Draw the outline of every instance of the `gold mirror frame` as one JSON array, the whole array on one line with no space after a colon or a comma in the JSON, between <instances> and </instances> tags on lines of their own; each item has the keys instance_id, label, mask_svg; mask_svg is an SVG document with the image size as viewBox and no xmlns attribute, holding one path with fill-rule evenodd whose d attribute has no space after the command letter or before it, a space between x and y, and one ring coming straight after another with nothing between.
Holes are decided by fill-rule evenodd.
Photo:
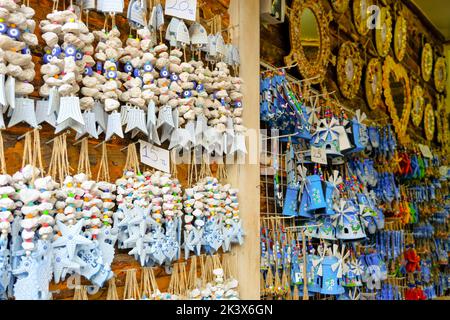
<instances>
[{"instance_id":1,"label":"gold mirror frame","mask_svg":"<svg viewBox=\"0 0 450 320\"><path fill-rule=\"evenodd\" d=\"M423 48L422 50L421 59L421 69L423 80L427 83L431 78L433 71L433 51L431 46L430 43L426 43Z\"/></svg>"},{"instance_id":2,"label":"gold mirror frame","mask_svg":"<svg viewBox=\"0 0 450 320\"><path fill-rule=\"evenodd\" d=\"M435 115L431 103L428 103L425 108L424 119L424 127L426 139L431 142L434 138L434 135L436 126L435 119Z\"/></svg>"},{"instance_id":3,"label":"gold mirror frame","mask_svg":"<svg viewBox=\"0 0 450 320\"><path fill-rule=\"evenodd\" d=\"M337 13L341 14L345 12L346 12L349 7L349 0L331 0L331 3L333 8Z\"/></svg>"},{"instance_id":4,"label":"gold mirror frame","mask_svg":"<svg viewBox=\"0 0 450 320\"><path fill-rule=\"evenodd\" d=\"M396 57L398 61L402 61L406 53L407 41L407 22L403 15L399 15L396 22L395 26L394 37L394 52ZM398 42L400 41L401 43Z\"/></svg>"},{"instance_id":5,"label":"gold mirror frame","mask_svg":"<svg viewBox=\"0 0 450 320\"><path fill-rule=\"evenodd\" d=\"M425 100L423 96L424 94L423 88L418 84L414 86L412 93L412 98L411 119L414 126L419 127L422 121L424 113ZM419 103L417 106L417 102Z\"/></svg>"},{"instance_id":6,"label":"gold mirror frame","mask_svg":"<svg viewBox=\"0 0 450 320\"><path fill-rule=\"evenodd\" d=\"M321 4L315 0L294 0L289 18L290 22L289 26L290 30L290 41L292 50L289 55L285 58L285 62L290 65L297 63L297 67L303 78L312 80L308 81L313 84L321 83L326 75L331 53L330 42L330 38L328 33L329 23L332 18L331 11L329 14L325 14ZM320 49L315 63L311 63L307 58L301 43L301 16L303 11L308 8L311 10L316 18L319 29L320 39Z\"/></svg>"},{"instance_id":7,"label":"gold mirror frame","mask_svg":"<svg viewBox=\"0 0 450 320\"><path fill-rule=\"evenodd\" d=\"M371 1L369 0L353 0L353 7L352 5L353 13L353 18L355 27L358 33L363 36L367 35L370 30L367 26L368 16L367 16L365 21L364 22L362 18L361 5L362 1L366 1L366 9L371 5ZM366 15L368 15L367 9L366 11Z\"/></svg>"},{"instance_id":8,"label":"gold mirror frame","mask_svg":"<svg viewBox=\"0 0 450 320\"><path fill-rule=\"evenodd\" d=\"M437 142L444 146L448 143L448 140L446 140L446 132L448 132L448 120L446 114L446 106L445 97L442 95L437 95L436 99L437 101L437 110L435 114L436 114L437 129Z\"/></svg>"},{"instance_id":9,"label":"gold mirror frame","mask_svg":"<svg viewBox=\"0 0 450 320\"><path fill-rule=\"evenodd\" d=\"M390 12L387 7L382 7L380 14L380 28L376 28L376 34L375 38L376 42L376 48L378 53L381 57L385 57L389 54L392 38L392 17ZM382 33L383 29L381 28L385 22L386 26L386 37L384 42L383 40Z\"/></svg>"},{"instance_id":10,"label":"gold mirror frame","mask_svg":"<svg viewBox=\"0 0 450 320\"><path fill-rule=\"evenodd\" d=\"M447 78L447 71L446 62L444 58L443 57L439 57L436 62L434 69L434 78L435 86L436 90L440 93L444 92L446 86ZM439 79L438 77L439 69L442 69L443 79Z\"/></svg>"},{"instance_id":11,"label":"gold mirror frame","mask_svg":"<svg viewBox=\"0 0 450 320\"><path fill-rule=\"evenodd\" d=\"M385 100L387 106L397 134L400 141L401 141L405 138L411 111L411 92L409 76L405 68L400 64L396 63L391 56L387 56L383 66L383 85ZM390 84L390 75L393 74L396 81L404 80L404 92L405 100L401 117L399 117L392 95Z\"/></svg>"},{"instance_id":12,"label":"gold mirror frame","mask_svg":"<svg viewBox=\"0 0 450 320\"><path fill-rule=\"evenodd\" d=\"M376 58L372 58L369 62L366 68L365 79L365 92L367 101L370 109L374 110L381 106L382 102L382 68L381 61ZM376 74L377 82L375 92L374 94L373 90L373 81Z\"/></svg>"},{"instance_id":13,"label":"gold mirror frame","mask_svg":"<svg viewBox=\"0 0 450 320\"><path fill-rule=\"evenodd\" d=\"M356 44L349 41L347 41L340 46L337 64L337 70L338 84L342 94L345 98L350 99L354 98L359 89L362 75L363 62ZM351 59L353 66L353 75L351 80L347 79L346 68L348 59Z\"/></svg>"}]
</instances>

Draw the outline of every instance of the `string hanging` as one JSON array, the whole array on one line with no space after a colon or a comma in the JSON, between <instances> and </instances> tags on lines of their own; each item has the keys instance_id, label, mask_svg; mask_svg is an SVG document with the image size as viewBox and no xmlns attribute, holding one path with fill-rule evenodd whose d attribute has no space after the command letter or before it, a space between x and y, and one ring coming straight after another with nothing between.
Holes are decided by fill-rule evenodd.
<instances>
[{"instance_id":1,"label":"string hanging","mask_svg":"<svg viewBox=\"0 0 450 320\"><path fill-rule=\"evenodd\" d=\"M77 171L79 173L85 173L90 179L92 175L90 163L89 158L88 143L88 139L86 136L81 142L80 154Z\"/></svg>"},{"instance_id":2,"label":"string hanging","mask_svg":"<svg viewBox=\"0 0 450 320\"><path fill-rule=\"evenodd\" d=\"M124 291L124 296L123 300L136 300L140 299L141 296L139 290L139 286L137 281L136 272L137 274L136 269L130 269L126 271L126 275Z\"/></svg>"},{"instance_id":3,"label":"string hanging","mask_svg":"<svg viewBox=\"0 0 450 320\"><path fill-rule=\"evenodd\" d=\"M0 130L0 169L2 174L7 174L6 165L6 163L4 151L4 143L2 133Z\"/></svg>"},{"instance_id":4,"label":"string hanging","mask_svg":"<svg viewBox=\"0 0 450 320\"><path fill-rule=\"evenodd\" d=\"M108 291L107 292L107 296L106 300L119 300L116 284L116 280L114 275L109 281Z\"/></svg>"},{"instance_id":5,"label":"string hanging","mask_svg":"<svg viewBox=\"0 0 450 320\"><path fill-rule=\"evenodd\" d=\"M102 146L102 152L101 159L97 176L97 181L110 181L109 168L107 151L107 147L105 143L103 143Z\"/></svg>"}]
</instances>

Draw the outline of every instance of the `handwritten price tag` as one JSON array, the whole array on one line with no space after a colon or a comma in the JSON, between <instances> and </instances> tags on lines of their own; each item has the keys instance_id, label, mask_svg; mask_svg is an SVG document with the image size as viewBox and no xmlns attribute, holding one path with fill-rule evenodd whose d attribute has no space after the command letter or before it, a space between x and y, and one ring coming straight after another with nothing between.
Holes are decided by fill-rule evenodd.
<instances>
[{"instance_id":1,"label":"handwritten price tag","mask_svg":"<svg viewBox=\"0 0 450 320\"><path fill-rule=\"evenodd\" d=\"M170 151L155 146L147 142L140 140L140 154L141 162L158 170L168 173L170 173Z\"/></svg>"},{"instance_id":2,"label":"handwritten price tag","mask_svg":"<svg viewBox=\"0 0 450 320\"><path fill-rule=\"evenodd\" d=\"M194 21L196 20L197 0L167 0L165 6L165 14L168 15L187 20Z\"/></svg>"},{"instance_id":3,"label":"handwritten price tag","mask_svg":"<svg viewBox=\"0 0 450 320\"><path fill-rule=\"evenodd\" d=\"M324 148L317 148L313 146L311 146L311 161L316 163L323 164L327 164L327 161L326 152Z\"/></svg>"}]
</instances>

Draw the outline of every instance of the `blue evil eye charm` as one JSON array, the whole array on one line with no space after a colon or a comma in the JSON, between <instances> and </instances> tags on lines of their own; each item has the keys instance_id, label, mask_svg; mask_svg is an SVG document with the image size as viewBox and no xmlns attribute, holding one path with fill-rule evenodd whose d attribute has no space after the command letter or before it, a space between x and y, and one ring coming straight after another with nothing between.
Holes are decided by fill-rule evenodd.
<instances>
[{"instance_id":1,"label":"blue evil eye charm","mask_svg":"<svg viewBox=\"0 0 450 320\"><path fill-rule=\"evenodd\" d=\"M43 60L45 64L50 63L53 58L53 57L50 53L46 53L45 55L44 53Z\"/></svg>"},{"instance_id":2,"label":"blue evil eye charm","mask_svg":"<svg viewBox=\"0 0 450 320\"><path fill-rule=\"evenodd\" d=\"M197 85L196 88L197 91L200 92L204 90L204 85L200 83L200 84Z\"/></svg>"},{"instance_id":3,"label":"blue evil eye charm","mask_svg":"<svg viewBox=\"0 0 450 320\"><path fill-rule=\"evenodd\" d=\"M160 72L160 76L164 78L168 78L169 77L169 73L166 67L164 67Z\"/></svg>"},{"instance_id":4,"label":"blue evil eye charm","mask_svg":"<svg viewBox=\"0 0 450 320\"><path fill-rule=\"evenodd\" d=\"M8 36L17 40L19 39L20 35L21 34L19 29L14 25L11 25L9 29L7 30L7 34Z\"/></svg>"},{"instance_id":5,"label":"blue evil eye charm","mask_svg":"<svg viewBox=\"0 0 450 320\"><path fill-rule=\"evenodd\" d=\"M88 66L86 66L84 70L84 75L88 76L92 76L93 72L93 71L92 67Z\"/></svg>"},{"instance_id":6,"label":"blue evil eye charm","mask_svg":"<svg viewBox=\"0 0 450 320\"><path fill-rule=\"evenodd\" d=\"M106 79L110 80L112 79L116 79L117 75L117 73L115 69L114 68L110 68L107 72L106 75Z\"/></svg>"},{"instance_id":7,"label":"blue evil eye charm","mask_svg":"<svg viewBox=\"0 0 450 320\"><path fill-rule=\"evenodd\" d=\"M220 102L221 100L221 105L224 106L226 105L225 99L224 98L221 98Z\"/></svg>"},{"instance_id":8,"label":"blue evil eye charm","mask_svg":"<svg viewBox=\"0 0 450 320\"><path fill-rule=\"evenodd\" d=\"M78 61L82 60L84 55L81 51L77 51L75 57L76 60Z\"/></svg>"},{"instance_id":9,"label":"blue evil eye charm","mask_svg":"<svg viewBox=\"0 0 450 320\"><path fill-rule=\"evenodd\" d=\"M135 70L134 68L133 75L135 77L140 77L140 71L137 67Z\"/></svg>"},{"instance_id":10,"label":"blue evil eye charm","mask_svg":"<svg viewBox=\"0 0 450 320\"><path fill-rule=\"evenodd\" d=\"M151 63L150 62L146 62L148 63L145 63L143 68L144 70L144 72L152 72L154 68L153 67Z\"/></svg>"},{"instance_id":11,"label":"blue evil eye charm","mask_svg":"<svg viewBox=\"0 0 450 320\"><path fill-rule=\"evenodd\" d=\"M4 23L4 19L0 19L0 33L3 34L7 33L8 29L8 27L6 23Z\"/></svg>"},{"instance_id":12,"label":"blue evil eye charm","mask_svg":"<svg viewBox=\"0 0 450 320\"><path fill-rule=\"evenodd\" d=\"M241 108L242 106L242 102L239 100L235 102L234 106L237 108Z\"/></svg>"},{"instance_id":13,"label":"blue evil eye charm","mask_svg":"<svg viewBox=\"0 0 450 320\"><path fill-rule=\"evenodd\" d=\"M55 57L59 57L59 56L61 53L61 48L58 46L57 46L53 48L51 54Z\"/></svg>"},{"instance_id":14,"label":"blue evil eye charm","mask_svg":"<svg viewBox=\"0 0 450 320\"><path fill-rule=\"evenodd\" d=\"M31 54L31 52L29 48L27 47L26 47L22 49L21 52L23 54Z\"/></svg>"},{"instance_id":15,"label":"blue evil eye charm","mask_svg":"<svg viewBox=\"0 0 450 320\"><path fill-rule=\"evenodd\" d=\"M187 90L183 92L183 97L186 98L190 98L192 95L191 91L189 90Z\"/></svg>"},{"instance_id":16,"label":"blue evil eye charm","mask_svg":"<svg viewBox=\"0 0 450 320\"><path fill-rule=\"evenodd\" d=\"M178 81L179 79L178 75L174 73L173 72L170 76L171 81Z\"/></svg>"},{"instance_id":17,"label":"blue evil eye charm","mask_svg":"<svg viewBox=\"0 0 450 320\"><path fill-rule=\"evenodd\" d=\"M133 72L133 65L132 67L131 63L127 62L124 66L124 71L125 73L129 73Z\"/></svg>"},{"instance_id":18,"label":"blue evil eye charm","mask_svg":"<svg viewBox=\"0 0 450 320\"><path fill-rule=\"evenodd\" d=\"M70 45L66 47L64 51L65 55L71 57L75 57L77 52L75 47L71 45Z\"/></svg>"},{"instance_id":19,"label":"blue evil eye charm","mask_svg":"<svg viewBox=\"0 0 450 320\"><path fill-rule=\"evenodd\" d=\"M96 65L96 69L97 73L102 73L103 69L103 66L101 62L97 62Z\"/></svg>"}]
</instances>

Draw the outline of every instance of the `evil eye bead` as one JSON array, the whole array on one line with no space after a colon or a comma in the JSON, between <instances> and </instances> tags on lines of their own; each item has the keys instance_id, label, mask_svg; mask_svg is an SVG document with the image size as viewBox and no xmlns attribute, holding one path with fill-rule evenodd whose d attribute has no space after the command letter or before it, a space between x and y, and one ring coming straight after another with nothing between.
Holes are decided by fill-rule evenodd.
<instances>
[{"instance_id":1,"label":"evil eye bead","mask_svg":"<svg viewBox=\"0 0 450 320\"><path fill-rule=\"evenodd\" d=\"M115 79L117 76L117 72L114 70L108 70L107 75L106 73L106 77L109 81L109 79Z\"/></svg>"},{"instance_id":2,"label":"evil eye bead","mask_svg":"<svg viewBox=\"0 0 450 320\"><path fill-rule=\"evenodd\" d=\"M167 68L164 67L160 72L160 76L164 78L167 78L169 76L169 72L168 72Z\"/></svg>"},{"instance_id":3,"label":"evil eye bead","mask_svg":"<svg viewBox=\"0 0 450 320\"><path fill-rule=\"evenodd\" d=\"M77 51L75 57L76 60L78 61L83 59L83 53L79 51Z\"/></svg>"},{"instance_id":4,"label":"evil eye bead","mask_svg":"<svg viewBox=\"0 0 450 320\"><path fill-rule=\"evenodd\" d=\"M152 72L153 70L153 65L152 67L151 63L146 63L143 68L144 70L144 72Z\"/></svg>"},{"instance_id":5,"label":"evil eye bead","mask_svg":"<svg viewBox=\"0 0 450 320\"><path fill-rule=\"evenodd\" d=\"M133 75L135 77L139 77L140 75L140 70L136 68L135 70L134 68Z\"/></svg>"},{"instance_id":6,"label":"evil eye bead","mask_svg":"<svg viewBox=\"0 0 450 320\"><path fill-rule=\"evenodd\" d=\"M224 106L226 105L225 99L223 98L221 98L221 105Z\"/></svg>"},{"instance_id":7,"label":"evil eye bead","mask_svg":"<svg viewBox=\"0 0 450 320\"><path fill-rule=\"evenodd\" d=\"M75 57L77 52L74 46L69 45L69 46L66 47L64 51L66 56L68 56Z\"/></svg>"},{"instance_id":8,"label":"evil eye bead","mask_svg":"<svg viewBox=\"0 0 450 320\"><path fill-rule=\"evenodd\" d=\"M84 70L84 75L91 76L93 74L93 70L92 67L88 66L86 66Z\"/></svg>"},{"instance_id":9,"label":"evil eye bead","mask_svg":"<svg viewBox=\"0 0 450 320\"><path fill-rule=\"evenodd\" d=\"M241 101L237 101L235 104L236 109L237 108L241 108L242 106L242 102Z\"/></svg>"},{"instance_id":10,"label":"evil eye bead","mask_svg":"<svg viewBox=\"0 0 450 320\"><path fill-rule=\"evenodd\" d=\"M47 53L48 54L44 54L43 59L44 63L46 64L51 62L53 58L53 56L51 54Z\"/></svg>"},{"instance_id":11,"label":"evil eye bead","mask_svg":"<svg viewBox=\"0 0 450 320\"><path fill-rule=\"evenodd\" d=\"M126 63L124 67L124 72L129 73L131 73L133 71L133 67L132 67L131 63Z\"/></svg>"},{"instance_id":12,"label":"evil eye bead","mask_svg":"<svg viewBox=\"0 0 450 320\"><path fill-rule=\"evenodd\" d=\"M183 97L186 98L190 98L192 95L191 91L189 90L187 90L183 92Z\"/></svg>"},{"instance_id":13,"label":"evil eye bead","mask_svg":"<svg viewBox=\"0 0 450 320\"><path fill-rule=\"evenodd\" d=\"M27 47L26 47L20 51L22 52L20 53L25 54L31 54L31 52L29 48Z\"/></svg>"},{"instance_id":14,"label":"evil eye bead","mask_svg":"<svg viewBox=\"0 0 450 320\"><path fill-rule=\"evenodd\" d=\"M96 65L96 69L97 73L102 73L103 69L103 66L101 62L97 62Z\"/></svg>"},{"instance_id":15,"label":"evil eye bead","mask_svg":"<svg viewBox=\"0 0 450 320\"><path fill-rule=\"evenodd\" d=\"M199 83L196 87L196 90L200 92L204 90L204 85L200 83L200 85Z\"/></svg>"},{"instance_id":16,"label":"evil eye bead","mask_svg":"<svg viewBox=\"0 0 450 320\"><path fill-rule=\"evenodd\" d=\"M0 33L3 34L7 33L8 29L7 25L8 24L4 23L4 19L1 19L0 22Z\"/></svg>"},{"instance_id":17,"label":"evil eye bead","mask_svg":"<svg viewBox=\"0 0 450 320\"><path fill-rule=\"evenodd\" d=\"M172 73L170 77L171 81L178 81L179 78L177 74L173 73Z\"/></svg>"},{"instance_id":18,"label":"evil eye bead","mask_svg":"<svg viewBox=\"0 0 450 320\"><path fill-rule=\"evenodd\" d=\"M7 35L10 37L15 39L18 40L20 36L20 32L19 29L12 25L7 31Z\"/></svg>"},{"instance_id":19,"label":"evil eye bead","mask_svg":"<svg viewBox=\"0 0 450 320\"><path fill-rule=\"evenodd\" d=\"M53 48L51 53L54 57L58 57L61 53L61 48L58 46L57 46Z\"/></svg>"}]
</instances>

